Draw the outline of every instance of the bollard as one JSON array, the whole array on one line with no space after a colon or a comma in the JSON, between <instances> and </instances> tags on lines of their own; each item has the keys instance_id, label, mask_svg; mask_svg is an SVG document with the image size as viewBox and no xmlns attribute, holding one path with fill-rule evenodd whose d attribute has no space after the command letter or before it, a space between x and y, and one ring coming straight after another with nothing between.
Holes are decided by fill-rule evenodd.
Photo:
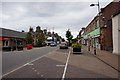
<instances>
[{"instance_id":1,"label":"bollard","mask_svg":"<svg viewBox=\"0 0 120 80\"><path fill-rule=\"evenodd\" d=\"M90 51L90 46L88 46L88 51Z\"/></svg>"},{"instance_id":2,"label":"bollard","mask_svg":"<svg viewBox=\"0 0 120 80\"><path fill-rule=\"evenodd\" d=\"M94 46L94 53L96 56L96 48Z\"/></svg>"}]
</instances>

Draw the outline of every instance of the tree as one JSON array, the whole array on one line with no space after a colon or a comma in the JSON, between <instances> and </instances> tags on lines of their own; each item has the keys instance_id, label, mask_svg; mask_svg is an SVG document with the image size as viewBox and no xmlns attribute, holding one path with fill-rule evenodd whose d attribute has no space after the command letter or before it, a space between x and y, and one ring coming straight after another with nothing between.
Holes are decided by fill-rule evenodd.
<instances>
[{"instance_id":1,"label":"tree","mask_svg":"<svg viewBox=\"0 0 120 80\"><path fill-rule=\"evenodd\" d=\"M28 44L32 44L33 40L33 37L31 32L28 32L25 39L26 39L26 40Z\"/></svg>"},{"instance_id":2,"label":"tree","mask_svg":"<svg viewBox=\"0 0 120 80\"><path fill-rule=\"evenodd\" d=\"M62 42L66 41L64 40L66 39L62 38Z\"/></svg>"},{"instance_id":3,"label":"tree","mask_svg":"<svg viewBox=\"0 0 120 80\"><path fill-rule=\"evenodd\" d=\"M39 38L38 39L37 46L41 47L42 46L46 44L44 44L46 39L45 36L46 35L42 33L41 35L39 34L38 33L39 37L38 35Z\"/></svg>"},{"instance_id":4,"label":"tree","mask_svg":"<svg viewBox=\"0 0 120 80\"><path fill-rule=\"evenodd\" d=\"M78 41L76 37L75 39L72 39L72 43L76 43Z\"/></svg>"},{"instance_id":5,"label":"tree","mask_svg":"<svg viewBox=\"0 0 120 80\"><path fill-rule=\"evenodd\" d=\"M37 46L40 47L42 46L42 40L40 39L38 39Z\"/></svg>"},{"instance_id":6,"label":"tree","mask_svg":"<svg viewBox=\"0 0 120 80\"><path fill-rule=\"evenodd\" d=\"M70 41L72 40L73 36L71 33L70 29L69 28L66 32L66 37L69 43L70 46Z\"/></svg>"}]
</instances>

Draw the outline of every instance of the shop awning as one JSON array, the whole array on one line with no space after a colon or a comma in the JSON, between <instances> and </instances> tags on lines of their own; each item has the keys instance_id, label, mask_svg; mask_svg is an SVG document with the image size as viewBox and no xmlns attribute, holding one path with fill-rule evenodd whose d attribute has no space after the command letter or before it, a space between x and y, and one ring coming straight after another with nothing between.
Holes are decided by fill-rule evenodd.
<instances>
[{"instance_id":1,"label":"shop awning","mask_svg":"<svg viewBox=\"0 0 120 80\"><path fill-rule=\"evenodd\" d=\"M0 37L0 40L10 40L10 38L8 38Z\"/></svg>"}]
</instances>

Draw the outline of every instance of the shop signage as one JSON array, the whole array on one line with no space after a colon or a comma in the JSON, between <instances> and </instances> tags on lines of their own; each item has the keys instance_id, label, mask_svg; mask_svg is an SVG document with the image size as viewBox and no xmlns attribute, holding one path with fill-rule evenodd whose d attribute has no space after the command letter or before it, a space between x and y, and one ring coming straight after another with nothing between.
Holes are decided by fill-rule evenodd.
<instances>
[{"instance_id":1,"label":"shop signage","mask_svg":"<svg viewBox=\"0 0 120 80\"><path fill-rule=\"evenodd\" d=\"M102 34L101 33L101 29L99 28L85 35L84 38L85 39L98 35Z\"/></svg>"},{"instance_id":2,"label":"shop signage","mask_svg":"<svg viewBox=\"0 0 120 80\"><path fill-rule=\"evenodd\" d=\"M8 38L0 37L0 40L10 40L10 38Z\"/></svg>"}]
</instances>

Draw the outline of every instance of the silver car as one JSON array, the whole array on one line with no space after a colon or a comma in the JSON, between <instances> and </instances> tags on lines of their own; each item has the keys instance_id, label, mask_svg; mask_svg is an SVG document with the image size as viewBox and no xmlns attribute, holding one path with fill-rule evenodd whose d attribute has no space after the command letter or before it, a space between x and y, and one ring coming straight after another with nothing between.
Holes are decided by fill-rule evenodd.
<instances>
[{"instance_id":1,"label":"silver car","mask_svg":"<svg viewBox=\"0 0 120 80\"><path fill-rule=\"evenodd\" d=\"M61 42L60 47L60 49L68 49L68 46L66 42Z\"/></svg>"},{"instance_id":2,"label":"silver car","mask_svg":"<svg viewBox=\"0 0 120 80\"><path fill-rule=\"evenodd\" d=\"M53 42L49 45L53 47L56 46L58 45L54 42Z\"/></svg>"}]
</instances>

